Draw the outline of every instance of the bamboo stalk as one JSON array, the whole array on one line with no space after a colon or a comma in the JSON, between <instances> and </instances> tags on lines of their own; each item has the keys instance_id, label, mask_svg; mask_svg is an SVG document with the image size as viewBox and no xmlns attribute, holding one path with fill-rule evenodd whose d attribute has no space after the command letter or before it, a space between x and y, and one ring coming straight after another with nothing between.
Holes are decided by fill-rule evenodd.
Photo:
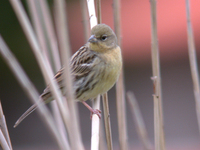
<instances>
[{"instance_id":1,"label":"bamboo stalk","mask_svg":"<svg viewBox=\"0 0 200 150\"><path fill-rule=\"evenodd\" d=\"M112 140L111 128L110 117L109 108L108 101L108 97L106 92L102 97L103 98L104 118L105 127L106 135L107 146L107 150L111 150L113 149Z\"/></svg>"},{"instance_id":2,"label":"bamboo stalk","mask_svg":"<svg viewBox=\"0 0 200 150\"><path fill-rule=\"evenodd\" d=\"M70 68L70 51L71 49L69 41L69 36L66 15L67 17L66 10L66 4L64 0L60 0L55 2L57 7L56 12L57 10L57 19L59 26L59 28L57 28L58 34L59 47L60 46L62 62L64 66L64 73L65 81L64 79L65 87L65 91L68 102L70 114L70 120L68 120L69 126L68 131L71 144L72 150L83 150L84 148L81 137L81 134L78 119L78 113L76 108L77 108L75 100L73 93L72 84L73 86Z\"/></svg>"},{"instance_id":3,"label":"bamboo stalk","mask_svg":"<svg viewBox=\"0 0 200 150\"><path fill-rule=\"evenodd\" d=\"M3 135L4 135L6 140L8 144L10 149L12 150L13 149L12 146L9 134L6 121L3 111L1 103L1 100L0 103L0 124Z\"/></svg>"},{"instance_id":4,"label":"bamboo stalk","mask_svg":"<svg viewBox=\"0 0 200 150\"><path fill-rule=\"evenodd\" d=\"M158 118L156 118L156 114L155 114L154 115L154 120L155 140L155 147L160 149L157 150L165 150L165 140L164 136L163 117L163 113L162 102L161 83L160 67L159 54L158 42L157 39L158 39L157 34L157 25L156 6L156 0L152 0L150 1L151 3L151 36L152 42L151 46L152 56L152 63L153 77L152 77L154 89L154 94L153 99L154 97L154 103L158 101L158 105L155 104L154 106L159 108L153 108L157 110L158 109ZM154 114L155 112L154 110Z\"/></svg>"},{"instance_id":5,"label":"bamboo stalk","mask_svg":"<svg viewBox=\"0 0 200 150\"><path fill-rule=\"evenodd\" d=\"M149 150L152 149L152 146L147 134L147 132L143 118L137 101L133 92L129 91L128 93L127 91L127 101L128 99L130 109L132 113L133 120L135 121L136 125L137 132L142 143L145 150Z\"/></svg>"},{"instance_id":6,"label":"bamboo stalk","mask_svg":"<svg viewBox=\"0 0 200 150\"><path fill-rule=\"evenodd\" d=\"M123 67L119 77L118 81L116 84L116 92L117 112L118 124L119 140L120 148L121 150L125 150L129 149L127 147L127 133L126 116L126 110L125 97L124 90L125 92L124 86L123 71ZM116 35L118 39L118 44L121 48L121 32L120 15L120 0L113 0L113 6L114 22L114 26Z\"/></svg>"},{"instance_id":7,"label":"bamboo stalk","mask_svg":"<svg viewBox=\"0 0 200 150\"><path fill-rule=\"evenodd\" d=\"M10 51L9 49L3 40L1 36L0 37L0 52L5 61L8 65L22 87L25 92L29 97L32 101L33 103L37 103L39 96L38 92L37 91L25 73L15 57L14 56ZM69 144L61 138L59 131L57 129L53 119L50 113L45 105L40 105L39 104L38 109L41 115L42 120L44 120L47 125L52 133L60 149L64 149L69 150Z\"/></svg>"},{"instance_id":8,"label":"bamboo stalk","mask_svg":"<svg viewBox=\"0 0 200 150\"><path fill-rule=\"evenodd\" d=\"M196 109L197 118L199 130L200 133L200 88L199 79L198 68L196 52L195 43L193 33L191 21L190 14L190 5L189 0L186 0L186 9L187 25L188 42L188 49L190 64L192 79L193 83L194 97L195 95Z\"/></svg>"}]
</instances>

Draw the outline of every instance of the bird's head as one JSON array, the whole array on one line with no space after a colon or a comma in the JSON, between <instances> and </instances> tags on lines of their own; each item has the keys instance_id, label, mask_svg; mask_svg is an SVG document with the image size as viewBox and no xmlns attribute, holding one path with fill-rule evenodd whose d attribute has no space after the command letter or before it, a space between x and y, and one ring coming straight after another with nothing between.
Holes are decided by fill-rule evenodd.
<instances>
[{"instance_id":1,"label":"bird's head","mask_svg":"<svg viewBox=\"0 0 200 150\"><path fill-rule=\"evenodd\" d=\"M103 24L99 24L95 26L94 26L91 31L91 36L88 40L89 46L90 49L94 51L101 52L106 51L110 49L115 48L117 45L117 38L115 34L111 28L107 25Z\"/></svg>"}]
</instances>

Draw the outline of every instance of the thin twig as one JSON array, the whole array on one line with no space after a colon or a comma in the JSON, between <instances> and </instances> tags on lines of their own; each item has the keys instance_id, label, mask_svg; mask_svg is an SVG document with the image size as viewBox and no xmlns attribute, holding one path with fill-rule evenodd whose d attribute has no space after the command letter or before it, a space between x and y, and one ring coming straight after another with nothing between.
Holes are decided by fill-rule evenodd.
<instances>
[{"instance_id":1,"label":"thin twig","mask_svg":"<svg viewBox=\"0 0 200 150\"><path fill-rule=\"evenodd\" d=\"M27 95L29 96L33 103L37 103L39 96L38 92L37 91L29 79L15 57L14 56L10 51L9 49L3 40L1 36L0 37L0 52L2 56L5 60L8 65L22 87ZM64 149L68 150L69 148L69 144L64 141L61 137L59 132L56 127L52 117L50 113L45 105L39 105L38 107L39 113L40 111L41 116L49 128L57 142L60 149Z\"/></svg>"},{"instance_id":2,"label":"thin twig","mask_svg":"<svg viewBox=\"0 0 200 150\"><path fill-rule=\"evenodd\" d=\"M188 48L190 64L191 72L193 83L193 87L195 99L196 105L197 120L198 122L199 132L200 134L200 88L199 79L198 68L196 52L194 39L192 27L190 15L190 5L189 0L186 0L186 9L187 25L188 42Z\"/></svg>"},{"instance_id":3,"label":"thin twig","mask_svg":"<svg viewBox=\"0 0 200 150\"><path fill-rule=\"evenodd\" d=\"M112 140L111 126L110 119L109 107L108 102L108 97L106 92L102 97L103 99L103 103L104 117L105 129L106 133L107 149L107 150L111 150L113 149Z\"/></svg>"},{"instance_id":4,"label":"thin twig","mask_svg":"<svg viewBox=\"0 0 200 150\"><path fill-rule=\"evenodd\" d=\"M64 79L65 88L64 88L68 102L70 114L70 120L68 120L69 126L68 131L71 144L72 150L83 150L84 148L81 137L80 127L79 126L78 119L77 104L75 101L75 99L73 93L72 84L73 86L70 68L70 57L71 49L69 39L69 34L68 27L67 23L66 4L64 0L60 0L55 2L57 7L56 12L57 10L57 19L59 27L60 28L57 28L58 33L59 45L61 52L62 64L63 62L64 68Z\"/></svg>"},{"instance_id":5,"label":"thin twig","mask_svg":"<svg viewBox=\"0 0 200 150\"><path fill-rule=\"evenodd\" d=\"M128 93L127 91L127 101L128 99L130 109L132 113L133 120L135 121L138 134L141 141L145 150L149 150L152 149L152 146L150 141L148 137L145 125L140 109L137 101L135 97L134 93L129 91Z\"/></svg>"},{"instance_id":6,"label":"thin twig","mask_svg":"<svg viewBox=\"0 0 200 150\"><path fill-rule=\"evenodd\" d=\"M123 67L119 77L118 81L116 84L116 93L117 111L118 125L119 139L120 149L123 150L127 150L127 133L126 116L126 110L125 97L124 90L125 92L124 86L123 71ZM113 0L113 6L114 22L114 26L116 35L118 39L118 44L121 48L121 32L120 15L120 0Z\"/></svg>"},{"instance_id":7,"label":"thin twig","mask_svg":"<svg viewBox=\"0 0 200 150\"><path fill-rule=\"evenodd\" d=\"M5 137L8 144L11 150L13 149L12 146L9 134L6 121L3 111L1 103L1 100L0 103L0 125L2 132Z\"/></svg>"},{"instance_id":8,"label":"thin twig","mask_svg":"<svg viewBox=\"0 0 200 150\"><path fill-rule=\"evenodd\" d=\"M155 119L154 123L155 137L155 146L156 148L159 147L159 150L165 150L165 141L164 134L163 119L163 115L162 100L161 83L160 66L159 53L157 31L157 23L156 4L156 0L152 0L150 1L151 3L151 36L152 42L151 46L152 56L152 63L153 77L152 77L154 89L154 94L153 99L154 97L154 102L158 102L158 105L154 105L155 107L158 106L159 108L153 108L157 110L158 109L158 118L153 118ZM156 114L153 115L156 116ZM157 130L159 131L156 131Z\"/></svg>"}]
</instances>

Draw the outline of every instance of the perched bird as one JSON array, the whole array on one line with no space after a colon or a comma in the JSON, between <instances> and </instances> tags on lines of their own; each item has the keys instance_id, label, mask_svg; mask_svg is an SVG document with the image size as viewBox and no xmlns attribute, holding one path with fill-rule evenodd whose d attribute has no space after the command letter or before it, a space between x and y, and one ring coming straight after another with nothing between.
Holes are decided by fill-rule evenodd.
<instances>
[{"instance_id":1,"label":"perched bird","mask_svg":"<svg viewBox=\"0 0 200 150\"><path fill-rule=\"evenodd\" d=\"M89 99L95 99L99 94L103 94L107 92L107 91L111 89L118 79L121 70L122 64L121 50L117 43L117 38L115 34L111 28L107 25L103 24L98 24L92 28L91 32L91 36L88 40L88 42L83 46L72 56L70 65L71 69L71 73L73 80L73 91L76 99L84 104L91 112L97 114L101 118L101 111L99 110L92 109L85 101ZM38 104L47 103L53 100L53 97L50 90L49 85L40 96L40 100L39 100ZM59 70L54 78L57 82L62 92L64 86L63 77L64 79L63 73L63 69ZM38 105L34 104L18 119L14 126L15 127L23 120L32 112L36 109Z\"/></svg>"}]
</instances>

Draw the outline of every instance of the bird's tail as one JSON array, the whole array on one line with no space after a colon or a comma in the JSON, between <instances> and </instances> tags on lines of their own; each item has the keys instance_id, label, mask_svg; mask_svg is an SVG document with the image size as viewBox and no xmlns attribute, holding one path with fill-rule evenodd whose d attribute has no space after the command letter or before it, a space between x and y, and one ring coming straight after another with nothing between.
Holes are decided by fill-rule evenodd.
<instances>
[{"instance_id":1,"label":"bird's tail","mask_svg":"<svg viewBox=\"0 0 200 150\"><path fill-rule=\"evenodd\" d=\"M43 93L40 97L38 102L35 104L34 104L23 114L22 115L16 122L14 126L15 129L27 116L28 116L35 110L37 109L38 105L50 103L48 102L52 101L51 94L50 92L46 92L48 93Z\"/></svg>"},{"instance_id":2,"label":"bird's tail","mask_svg":"<svg viewBox=\"0 0 200 150\"><path fill-rule=\"evenodd\" d=\"M33 105L20 117L16 122L14 126L15 129L23 120L35 110L38 106L39 105L35 104Z\"/></svg>"}]
</instances>

